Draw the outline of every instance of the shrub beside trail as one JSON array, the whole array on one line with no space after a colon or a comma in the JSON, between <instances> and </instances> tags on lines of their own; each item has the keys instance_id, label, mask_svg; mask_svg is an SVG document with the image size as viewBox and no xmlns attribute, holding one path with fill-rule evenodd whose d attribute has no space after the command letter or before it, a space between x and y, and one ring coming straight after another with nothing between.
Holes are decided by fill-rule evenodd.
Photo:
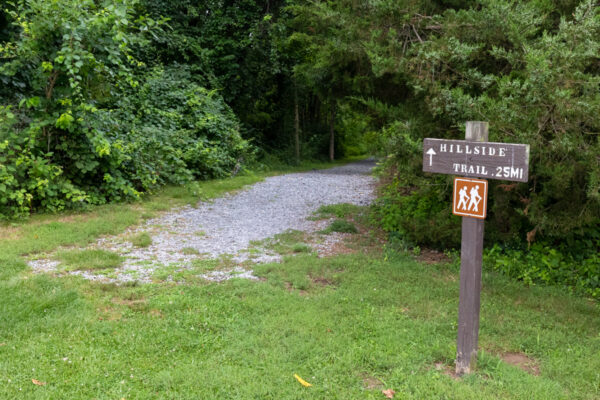
<instances>
[{"instance_id":1,"label":"shrub beside trail","mask_svg":"<svg viewBox=\"0 0 600 400\"><path fill-rule=\"evenodd\" d=\"M4 16L9 21L2 32L0 77L0 217L15 217L37 210L57 211L86 204L100 204L110 201L137 198L141 193L163 184L227 176L249 157L249 145L240 136L238 119L216 91L206 89L195 81L187 66L151 67L134 58L134 50L144 46L148 36L161 31L163 21L134 17L133 2L119 1L34 0L9 3Z\"/></svg>"}]
</instances>

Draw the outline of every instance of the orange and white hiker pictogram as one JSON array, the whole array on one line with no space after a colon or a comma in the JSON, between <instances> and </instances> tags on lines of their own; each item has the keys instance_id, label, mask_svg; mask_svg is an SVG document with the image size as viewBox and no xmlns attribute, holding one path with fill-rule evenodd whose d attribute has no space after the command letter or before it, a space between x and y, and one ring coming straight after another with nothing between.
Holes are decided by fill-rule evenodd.
<instances>
[{"instance_id":1,"label":"orange and white hiker pictogram","mask_svg":"<svg viewBox=\"0 0 600 400\"><path fill-rule=\"evenodd\" d=\"M487 200L488 184L487 180L462 178L455 178L454 181L453 208L453 213L456 215L485 219L487 208Z\"/></svg>"}]
</instances>

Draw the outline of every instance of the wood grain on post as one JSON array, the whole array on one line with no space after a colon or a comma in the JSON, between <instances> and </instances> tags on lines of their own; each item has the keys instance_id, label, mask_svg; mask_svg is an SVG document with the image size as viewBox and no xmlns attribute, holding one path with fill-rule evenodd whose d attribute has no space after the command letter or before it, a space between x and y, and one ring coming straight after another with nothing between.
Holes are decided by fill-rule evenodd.
<instances>
[{"instance_id":1,"label":"wood grain on post","mask_svg":"<svg viewBox=\"0 0 600 400\"><path fill-rule=\"evenodd\" d=\"M484 224L484 220L463 216L462 224L461 261L458 330L457 344L456 375L470 374L476 366L478 341L480 302ZM466 132L465 139L471 141L488 141L488 122L482 122L468 121L466 125Z\"/></svg>"}]
</instances>

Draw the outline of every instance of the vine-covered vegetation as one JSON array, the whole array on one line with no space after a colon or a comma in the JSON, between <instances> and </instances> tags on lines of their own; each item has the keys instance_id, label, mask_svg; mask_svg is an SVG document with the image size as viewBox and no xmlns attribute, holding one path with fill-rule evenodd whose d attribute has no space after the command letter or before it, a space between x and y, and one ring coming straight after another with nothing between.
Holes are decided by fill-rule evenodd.
<instances>
[{"instance_id":1,"label":"vine-covered vegetation","mask_svg":"<svg viewBox=\"0 0 600 400\"><path fill-rule=\"evenodd\" d=\"M383 187L376 212L383 228L404 241L442 248L459 244L459 219L449 211L451 177L421 173L422 138L463 138L465 120L484 120L490 122L490 141L531 144L529 183L491 182L486 240L495 246L496 267L522 279L562 282L571 280L597 294L600 269L595 255L600 247L600 7L593 0L396 0L392 1L234 0L15 0L2 3L0 22L0 217L9 218L40 210L52 211L132 198L163 184L231 175L255 159L267 156L296 162L303 158L376 153L382 157ZM520 251L531 246L536 253L554 247L561 255L549 257L552 274L513 268L514 264L529 265Z\"/></svg>"},{"instance_id":2,"label":"vine-covered vegetation","mask_svg":"<svg viewBox=\"0 0 600 400\"><path fill-rule=\"evenodd\" d=\"M165 18L152 19L135 8L136 2L126 1L22 0L5 5L0 70L2 105L0 109L0 215L10 217L26 214L34 210L56 211L69 207L137 197L143 192L168 182L180 183L191 179L228 176L249 153L249 144L240 136L240 122L217 90L204 87L188 65L164 65L146 62L141 56L150 46L151 38L163 32L167 27Z\"/></svg>"}]
</instances>

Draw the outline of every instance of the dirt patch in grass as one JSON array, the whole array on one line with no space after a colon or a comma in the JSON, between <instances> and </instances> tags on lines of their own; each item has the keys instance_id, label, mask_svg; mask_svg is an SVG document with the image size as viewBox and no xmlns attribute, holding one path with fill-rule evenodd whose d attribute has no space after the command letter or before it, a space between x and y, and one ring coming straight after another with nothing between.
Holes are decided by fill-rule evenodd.
<instances>
[{"instance_id":1,"label":"dirt patch in grass","mask_svg":"<svg viewBox=\"0 0 600 400\"><path fill-rule=\"evenodd\" d=\"M306 296L308 295L308 291L303 289L298 289L294 288L293 284L289 282L285 282L284 284L287 291L291 293L297 293L301 296Z\"/></svg>"},{"instance_id":2,"label":"dirt patch in grass","mask_svg":"<svg viewBox=\"0 0 600 400\"><path fill-rule=\"evenodd\" d=\"M112 303L120 305L124 305L130 307L138 307L139 305L143 305L147 304L147 300L145 298L135 299L126 299L115 297L114 296L111 300Z\"/></svg>"},{"instance_id":3,"label":"dirt patch in grass","mask_svg":"<svg viewBox=\"0 0 600 400\"><path fill-rule=\"evenodd\" d=\"M517 352L508 352L499 354L499 358L506 363L512 365L516 366L522 370L533 375L538 376L540 375L540 370L538 365L536 361L523 353Z\"/></svg>"},{"instance_id":4,"label":"dirt patch in grass","mask_svg":"<svg viewBox=\"0 0 600 400\"><path fill-rule=\"evenodd\" d=\"M360 375L360 376L362 380L364 388L368 390L379 390L384 388L383 382L382 382L378 379L375 377L365 373L364 373Z\"/></svg>"},{"instance_id":5,"label":"dirt patch in grass","mask_svg":"<svg viewBox=\"0 0 600 400\"><path fill-rule=\"evenodd\" d=\"M330 257L343 254L352 254L358 251L347 246L350 234L339 233L335 233L330 235L325 236L322 243L315 243L311 245L317 250L319 257Z\"/></svg>"},{"instance_id":6,"label":"dirt patch in grass","mask_svg":"<svg viewBox=\"0 0 600 400\"><path fill-rule=\"evenodd\" d=\"M113 305L124 306L131 310L140 312L149 311L148 301L147 298L140 294L135 292L131 292L127 293L123 293L120 295L112 296L110 301Z\"/></svg>"},{"instance_id":7,"label":"dirt patch in grass","mask_svg":"<svg viewBox=\"0 0 600 400\"><path fill-rule=\"evenodd\" d=\"M55 220L58 222L67 223L80 222L94 218L97 218L97 216L94 212L89 214L81 214L65 215L60 217Z\"/></svg>"},{"instance_id":8,"label":"dirt patch in grass","mask_svg":"<svg viewBox=\"0 0 600 400\"><path fill-rule=\"evenodd\" d=\"M353 254L358 252L365 253L380 253L384 244L387 242L387 234L377 227L371 224L365 214L361 214L349 219L349 223L356 227L356 232L352 233L342 232L334 232L322 237L324 241L321 251L319 251L319 255L324 256L344 254Z\"/></svg>"},{"instance_id":9,"label":"dirt patch in grass","mask_svg":"<svg viewBox=\"0 0 600 400\"><path fill-rule=\"evenodd\" d=\"M122 313L116 309L111 307L105 307L101 309L98 309L99 315L98 320L113 321L117 321L121 319L122 317Z\"/></svg>"},{"instance_id":10,"label":"dirt patch in grass","mask_svg":"<svg viewBox=\"0 0 600 400\"><path fill-rule=\"evenodd\" d=\"M22 228L18 227L2 226L0 226L0 237L4 240L8 241L9 240L14 240L21 239L23 235L22 232Z\"/></svg>"},{"instance_id":11,"label":"dirt patch in grass","mask_svg":"<svg viewBox=\"0 0 600 400\"><path fill-rule=\"evenodd\" d=\"M335 284L333 281L324 277L311 277L311 280L313 284L320 286L334 286Z\"/></svg>"},{"instance_id":12,"label":"dirt patch in grass","mask_svg":"<svg viewBox=\"0 0 600 400\"><path fill-rule=\"evenodd\" d=\"M440 362L436 362L434 365L435 370L439 371L443 374L450 377L455 380L460 380L460 376L456 374L454 366L452 366L448 365L441 361Z\"/></svg>"},{"instance_id":13,"label":"dirt patch in grass","mask_svg":"<svg viewBox=\"0 0 600 400\"><path fill-rule=\"evenodd\" d=\"M369 220L362 214L349 219L348 223L356 229L354 233L342 232L329 232L326 224L330 223L331 219L319 221L323 228L317 234L313 235L306 240L317 254L320 258L359 253L371 254L380 253L385 242L386 244L385 233L369 223Z\"/></svg>"},{"instance_id":14,"label":"dirt patch in grass","mask_svg":"<svg viewBox=\"0 0 600 400\"><path fill-rule=\"evenodd\" d=\"M457 282L459 278L459 274L460 273L447 270L443 270L439 271L436 271L432 272L432 276L436 279L440 281L448 283L453 282Z\"/></svg>"},{"instance_id":15,"label":"dirt patch in grass","mask_svg":"<svg viewBox=\"0 0 600 400\"><path fill-rule=\"evenodd\" d=\"M417 257L417 261L428 264L448 263L452 260L445 254L436 250L430 249L422 249L420 253Z\"/></svg>"}]
</instances>

